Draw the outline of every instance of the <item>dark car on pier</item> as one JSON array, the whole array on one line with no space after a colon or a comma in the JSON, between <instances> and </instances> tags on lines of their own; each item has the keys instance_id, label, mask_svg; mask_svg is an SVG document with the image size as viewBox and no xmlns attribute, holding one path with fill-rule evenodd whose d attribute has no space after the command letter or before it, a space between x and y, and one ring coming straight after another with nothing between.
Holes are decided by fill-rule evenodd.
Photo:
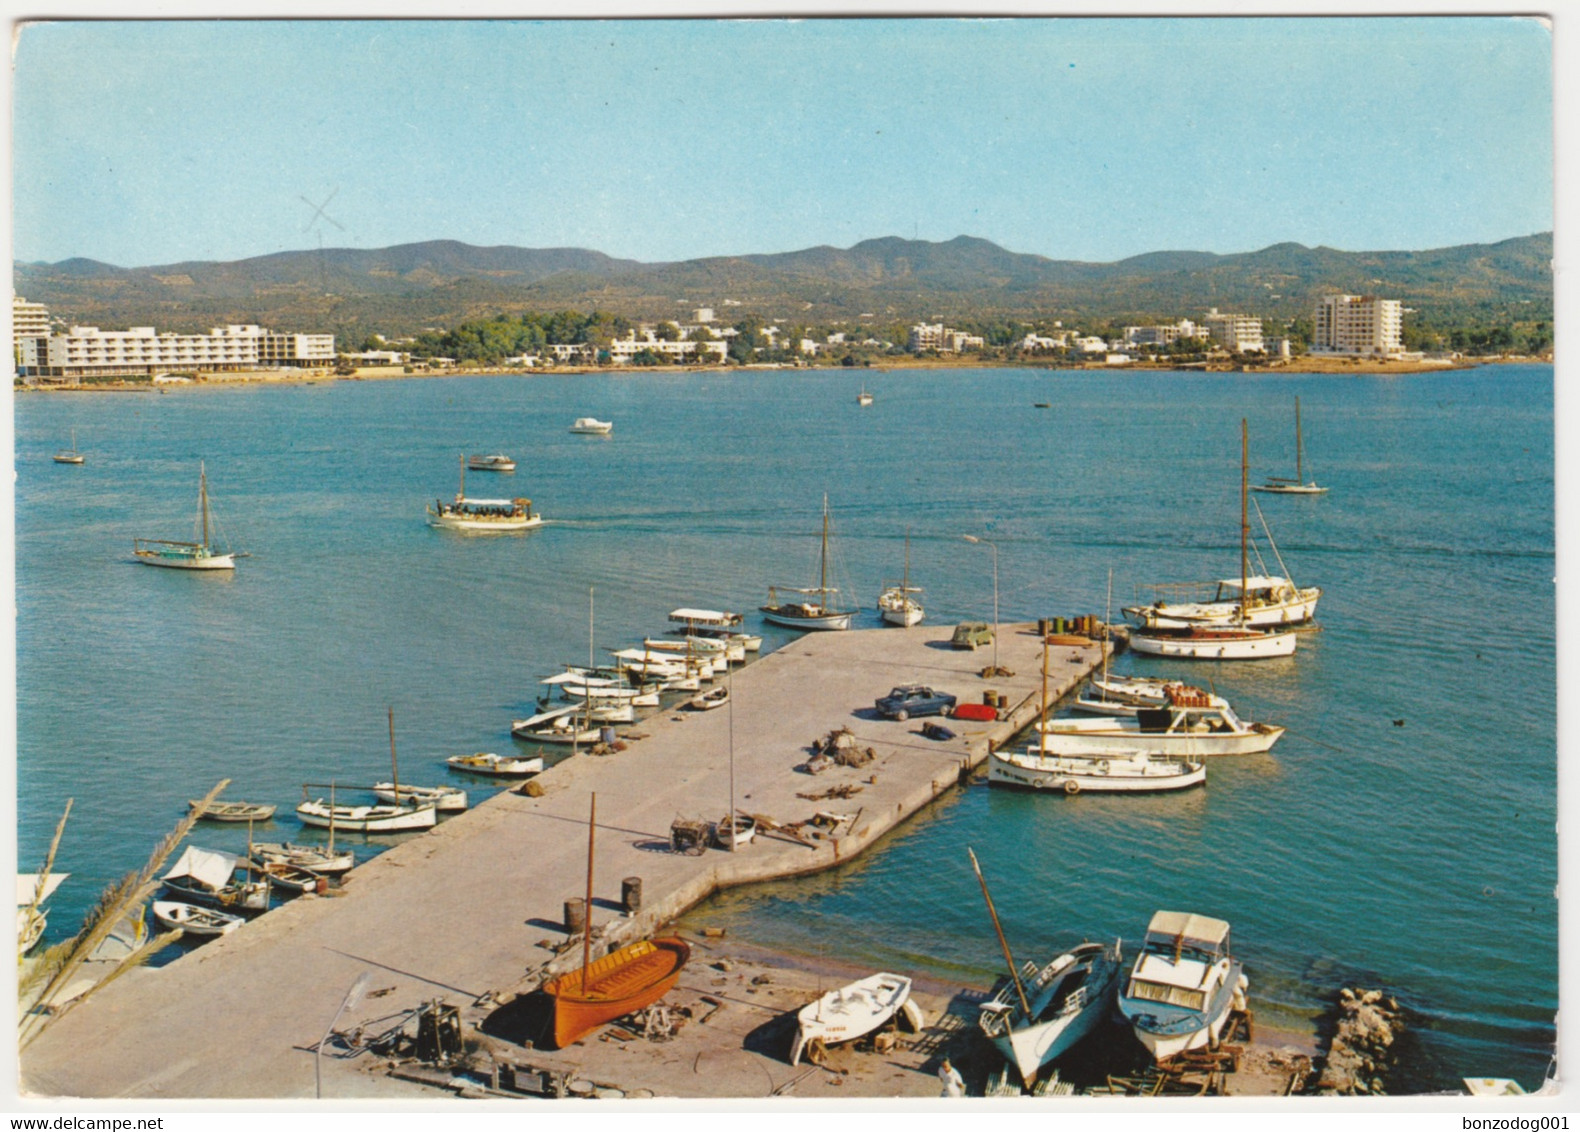
<instances>
[{"instance_id":1,"label":"dark car on pier","mask_svg":"<svg viewBox=\"0 0 1580 1132\"><path fill-rule=\"evenodd\" d=\"M875 706L880 715L899 721L904 721L913 716L936 715L948 716L955 707L958 698L952 694L937 692L930 687L921 684L895 687L889 695L876 701Z\"/></svg>"}]
</instances>

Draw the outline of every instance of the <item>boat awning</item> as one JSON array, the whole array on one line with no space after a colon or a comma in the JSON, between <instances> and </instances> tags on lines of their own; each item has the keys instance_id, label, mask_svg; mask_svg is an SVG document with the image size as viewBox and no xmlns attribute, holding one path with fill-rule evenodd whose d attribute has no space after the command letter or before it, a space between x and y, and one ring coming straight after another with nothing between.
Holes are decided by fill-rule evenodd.
<instances>
[{"instance_id":1,"label":"boat awning","mask_svg":"<svg viewBox=\"0 0 1580 1132\"><path fill-rule=\"evenodd\" d=\"M39 878L37 873L17 873L17 906L24 907L33 904ZM40 903L49 897L70 874L66 873L49 873L45 878L43 893L39 898Z\"/></svg>"},{"instance_id":2,"label":"boat awning","mask_svg":"<svg viewBox=\"0 0 1580 1132\"><path fill-rule=\"evenodd\" d=\"M514 506L515 501L510 499L492 499L465 497L459 501L459 505L470 507L494 507L509 508Z\"/></svg>"},{"instance_id":3,"label":"boat awning","mask_svg":"<svg viewBox=\"0 0 1580 1132\"><path fill-rule=\"evenodd\" d=\"M1149 924L1147 932L1149 938L1156 937L1171 940L1181 937L1185 943L1212 949L1221 946L1229 934L1230 926L1224 921L1196 914L1167 911L1158 911Z\"/></svg>"},{"instance_id":4,"label":"boat awning","mask_svg":"<svg viewBox=\"0 0 1580 1132\"><path fill-rule=\"evenodd\" d=\"M171 870L165 875L165 879L176 879L189 877L215 889L221 888L230 883L232 875L241 863L241 858L226 852L206 850L188 846Z\"/></svg>"},{"instance_id":5,"label":"boat awning","mask_svg":"<svg viewBox=\"0 0 1580 1132\"><path fill-rule=\"evenodd\" d=\"M1288 579L1282 577L1264 576L1250 576L1245 579L1245 587L1249 591L1272 589L1291 585ZM1220 580L1218 584L1222 589L1239 591L1242 581L1238 578Z\"/></svg>"},{"instance_id":6,"label":"boat awning","mask_svg":"<svg viewBox=\"0 0 1580 1132\"><path fill-rule=\"evenodd\" d=\"M690 622L707 625L732 626L741 624L743 618L740 614L721 611L687 608L673 610L669 615L669 620L677 622Z\"/></svg>"}]
</instances>

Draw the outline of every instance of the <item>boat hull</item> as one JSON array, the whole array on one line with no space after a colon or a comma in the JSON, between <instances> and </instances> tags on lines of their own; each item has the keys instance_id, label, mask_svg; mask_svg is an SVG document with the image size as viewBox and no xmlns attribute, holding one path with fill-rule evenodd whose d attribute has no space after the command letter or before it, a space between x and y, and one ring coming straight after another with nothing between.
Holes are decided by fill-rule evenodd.
<instances>
[{"instance_id":1,"label":"boat hull","mask_svg":"<svg viewBox=\"0 0 1580 1132\"><path fill-rule=\"evenodd\" d=\"M809 631L826 631L849 630L854 616L854 612L836 612L810 616L802 616L797 614L782 612L774 607L760 607L765 621L785 627Z\"/></svg>"},{"instance_id":2,"label":"boat hull","mask_svg":"<svg viewBox=\"0 0 1580 1132\"><path fill-rule=\"evenodd\" d=\"M989 782L996 785L1071 795L1082 793L1136 793L1165 792L1190 788L1205 783L1206 767L1197 761L1150 760L1146 772L1137 774L1123 773L1124 760L1042 757L1032 754L994 752L989 758Z\"/></svg>"},{"instance_id":3,"label":"boat hull","mask_svg":"<svg viewBox=\"0 0 1580 1132\"><path fill-rule=\"evenodd\" d=\"M1210 632L1175 635L1149 633L1135 631L1130 634L1130 648L1137 653L1181 659L1237 660L1272 658L1293 655L1299 639L1294 632L1219 635Z\"/></svg>"},{"instance_id":4,"label":"boat hull","mask_svg":"<svg viewBox=\"0 0 1580 1132\"><path fill-rule=\"evenodd\" d=\"M339 832L374 833L416 831L432 828L437 822L434 806L402 807L386 806L332 807L321 802L308 802L297 806L296 813L303 825L318 828L333 828Z\"/></svg>"},{"instance_id":5,"label":"boat hull","mask_svg":"<svg viewBox=\"0 0 1580 1132\"><path fill-rule=\"evenodd\" d=\"M145 565L172 569L191 570L231 570L235 568L234 554L204 555L193 556L187 555L169 555L146 551L135 551L135 556L137 561Z\"/></svg>"},{"instance_id":6,"label":"boat hull","mask_svg":"<svg viewBox=\"0 0 1580 1132\"><path fill-rule=\"evenodd\" d=\"M544 984L543 990L554 1002L554 1042L561 1050L601 1025L652 1004L673 988L690 956L690 945L678 937L666 937L627 945L590 964L584 973L579 968Z\"/></svg>"},{"instance_id":7,"label":"boat hull","mask_svg":"<svg viewBox=\"0 0 1580 1132\"><path fill-rule=\"evenodd\" d=\"M398 787L393 783L376 783L372 788L373 795L380 802L393 805L425 804L432 803L437 812L464 812L468 806L468 799L465 791L458 788L413 787L404 785Z\"/></svg>"},{"instance_id":8,"label":"boat hull","mask_svg":"<svg viewBox=\"0 0 1580 1132\"><path fill-rule=\"evenodd\" d=\"M924 609L915 602L906 602L903 606L893 603L880 606L881 619L887 624L903 628L912 626L921 622L925 615Z\"/></svg>"},{"instance_id":9,"label":"boat hull","mask_svg":"<svg viewBox=\"0 0 1580 1132\"><path fill-rule=\"evenodd\" d=\"M1235 1000L1244 994L1245 980L1240 962L1231 959L1227 976L1216 986L1206 1007L1201 1011L1164 1010L1155 1002L1121 995L1118 1001L1119 1013L1129 1022L1136 1037L1157 1062L1163 1062L1188 1050L1215 1046L1228 1022Z\"/></svg>"},{"instance_id":10,"label":"boat hull","mask_svg":"<svg viewBox=\"0 0 1580 1132\"><path fill-rule=\"evenodd\" d=\"M1284 727L1268 724L1255 724L1250 731L1240 734L1203 733L1186 731L1154 732L1126 729L1107 731L1049 731L1041 736L1040 750L1044 756L1113 758L1141 752L1192 759L1215 756L1259 754L1268 752L1285 732Z\"/></svg>"},{"instance_id":11,"label":"boat hull","mask_svg":"<svg viewBox=\"0 0 1580 1132\"><path fill-rule=\"evenodd\" d=\"M542 515L534 514L528 516L499 519L484 519L435 513L431 507L428 512L430 525L438 528L471 532L487 532L500 533L532 529L541 525L543 521Z\"/></svg>"},{"instance_id":12,"label":"boat hull","mask_svg":"<svg viewBox=\"0 0 1580 1132\"><path fill-rule=\"evenodd\" d=\"M540 757L520 759L502 759L496 756L492 759L482 759L478 756L452 756L445 761L451 769L474 774L496 777L527 777L542 772L545 761Z\"/></svg>"},{"instance_id":13,"label":"boat hull","mask_svg":"<svg viewBox=\"0 0 1580 1132\"><path fill-rule=\"evenodd\" d=\"M245 922L241 916L215 911L187 903L175 901L156 901L151 905L155 920L167 929L178 929L187 935L197 937L214 937L232 932Z\"/></svg>"},{"instance_id":14,"label":"boat hull","mask_svg":"<svg viewBox=\"0 0 1580 1132\"><path fill-rule=\"evenodd\" d=\"M1038 973L1027 993L1033 1019L1028 1025L1018 1008L1018 998L1010 986L985 1005L978 1023L983 1032L1020 1074L1023 1082L1029 1088L1041 1069L1074 1047L1100 1024L1110 1008L1122 968L1117 946L1111 951L1101 943L1088 943L1054 959Z\"/></svg>"},{"instance_id":15,"label":"boat hull","mask_svg":"<svg viewBox=\"0 0 1580 1132\"><path fill-rule=\"evenodd\" d=\"M1272 484L1254 485L1249 489L1254 492L1274 494L1303 495L1318 495L1327 493L1328 488L1319 486L1314 483L1293 485L1278 485Z\"/></svg>"},{"instance_id":16,"label":"boat hull","mask_svg":"<svg viewBox=\"0 0 1580 1132\"><path fill-rule=\"evenodd\" d=\"M798 1029L790 1054L790 1063L793 1067L814 1040L825 1046L851 1041L875 1030L887 1022L908 1002L911 985L910 978L896 974L879 973L830 992L804 1007L798 1012Z\"/></svg>"}]
</instances>

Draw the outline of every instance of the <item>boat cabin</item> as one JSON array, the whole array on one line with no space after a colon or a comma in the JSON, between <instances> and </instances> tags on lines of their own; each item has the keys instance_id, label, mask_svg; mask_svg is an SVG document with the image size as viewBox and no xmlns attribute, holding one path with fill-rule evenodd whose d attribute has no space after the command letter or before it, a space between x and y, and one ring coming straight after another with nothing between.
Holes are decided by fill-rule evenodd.
<instances>
[{"instance_id":1,"label":"boat cabin","mask_svg":"<svg viewBox=\"0 0 1580 1132\"><path fill-rule=\"evenodd\" d=\"M1245 579L1244 589L1248 608L1279 604L1299 600L1301 594L1289 579L1275 576L1252 576ZM1240 578L1218 580L1214 603L1240 601L1242 590Z\"/></svg>"},{"instance_id":2,"label":"boat cabin","mask_svg":"<svg viewBox=\"0 0 1580 1132\"><path fill-rule=\"evenodd\" d=\"M1142 951L1133 969L1126 994L1128 998L1162 1003L1194 1011L1205 1010L1210 975L1216 964L1228 957L1229 924L1224 921L1191 913L1158 911L1149 924Z\"/></svg>"}]
</instances>

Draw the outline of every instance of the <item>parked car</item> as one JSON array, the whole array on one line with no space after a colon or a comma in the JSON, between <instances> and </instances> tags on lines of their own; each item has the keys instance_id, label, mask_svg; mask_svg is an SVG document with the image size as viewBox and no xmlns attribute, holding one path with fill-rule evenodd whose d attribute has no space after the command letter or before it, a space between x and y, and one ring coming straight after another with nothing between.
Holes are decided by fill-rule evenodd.
<instances>
[{"instance_id":1,"label":"parked car","mask_svg":"<svg viewBox=\"0 0 1580 1132\"><path fill-rule=\"evenodd\" d=\"M921 684L895 687L889 695L876 701L875 706L881 715L899 721L904 721L913 716L936 715L950 715L958 699L952 694L938 692L930 687Z\"/></svg>"},{"instance_id":2,"label":"parked car","mask_svg":"<svg viewBox=\"0 0 1580 1132\"><path fill-rule=\"evenodd\" d=\"M988 624L979 622L964 622L959 624L954 632L951 642L952 647L958 649L974 649L980 646L992 645L993 641L993 630Z\"/></svg>"}]
</instances>

